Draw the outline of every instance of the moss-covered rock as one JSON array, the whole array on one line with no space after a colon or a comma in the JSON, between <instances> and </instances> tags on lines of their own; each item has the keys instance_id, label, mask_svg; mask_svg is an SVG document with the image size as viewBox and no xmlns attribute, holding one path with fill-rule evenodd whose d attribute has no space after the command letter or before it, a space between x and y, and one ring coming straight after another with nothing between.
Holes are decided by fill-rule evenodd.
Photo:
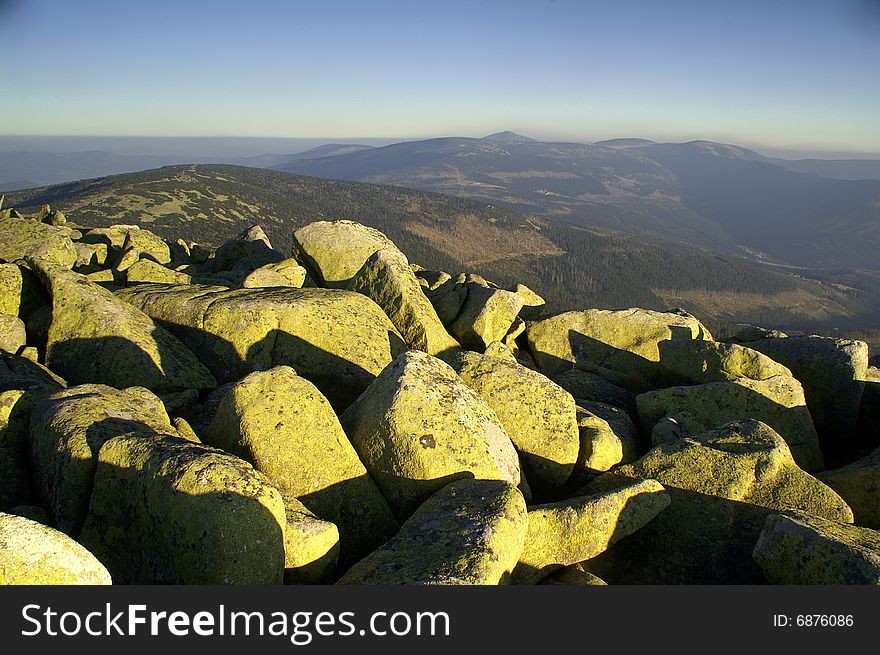
<instances>
[{"instance_id":1,"label":"moss-covered rock","mask_svg":"<svg viewBox=\"0 0 880 655\"><path fill-rule=\"evenodd\" d=\"M442 272L421 271L417 273L417 277L428 286L423 285L424 292L434 307L443 325L448 327L455 321L467 297L468 289L466 278L463 274L454 279L449 274Z\"/></svg>"},{"instance_id":2,"label":"moss-covered rock","mask_svg":"<svg viewBox=\"0 0 880 655\"><path fill-rule=\"evenodd\" d=\"M569 393L539 373L530 370L515 362L466 351L458 351L446 359L462 380L482 398L496 414L500 423L519 452L532 489L556 490L562 487L572 474L579 455L579 435L575 401Z\"/></svg>"},{"instance_id":3,"label":"moss-covered rock","mask_svg":"<svg viewBox=\"0 0 880 655\"><path fill-rule=\"evenodd\" d=\"M315 286L308 273L295 259L289 258L280 262L267 264L257 268L247 275L242 282L242 288L261 288L277 286L299 288L306 286Z\"/></svg>"},{"instance_id":4,"label":"moss-covered rock","mask_svg":"<svg viewBox=\"0 0 880 655\"><path fill-rule=\"evenodd\" d=\"M0 220L0 260L11 262L28 257L45 260L62 266L71 267L76 263L77 253L70 238L64 229L28 219L10 217Z\"/></svg>"},{"instance_id":5,"label":"moss-covered rock","mask_svg":"<svg viewBox=\"0 0 880 655\"><path fill-rule=\"evenodd\" d=\"M520 559L513 575L513 582L532 584L556 569L593 558L614 543L640 529L670 505L670 497L659 482L649 479L635 482L614 490L565 500L555 503L530 507L528 514L528 532Z\"/></svg>"},{"instance_id":6,"label":"moss-covered rock","mask_svg":"<svg viewBox=\"0 0 880 655\"><path fill-rule=\"evenodd\" d=\"M188 388L207 389L217 385L210 372L178 339L156 324L144 313L72 271L40 261L34 261L35 267L52 294L52 316L47 339L46 364L72 383L101 383L120 388L131 386L144 386L155 391L165 391Z\"/></svg>"},{"instance_id":7,"label":"moss-covered rock","mask_svg":"<svg viewBox=\"0 0 880 655\"><path fill-rule=\"evenodd\" d=\"M345 288L372 255L382 248L396 248L392 241L379 231L356 222L347 220L313 222L295 231L294 236L294 254L296 259L306 265L316 276L317 281L327 287Z\"/></svg>"},{"instance_id":8,"label":"moss-covered rock","mask_svg":"<svg viewBox=\"0 0 880 655\"><path fill-rule=\"evenodd\" d=\"M868 366L868 348L866 342L815 336L793 336L794 337L764 339L750 342L749 347L759 351L787 366L803 385L808 407L818 430L834 439L851 436L857 427L860 403Z\"/></svg>"},{"instance_id":9,"label":"moss-covered rock","mask_svg":"<svg viewBox=\"0 0 880 655\"><path fill-rule=\"evenodd\" d=\"M178 436L170 422L161 400L144 388L132 388L121 391L102 385L80 385L57 392L41 400L32 410L30 421L30 442L35 485L38 493L58 529L68 534L77 535L87 512L100 448L108 440L121 435L137 435L148 437L159 435Z\"/></svg>"},{"instance_id":10,"label":"moss-covered rock","mask_svg":"<svg viewBox=\"0 0 880 655\"><path fill-rule=\"evenodd\" d=\"M188 284L192 282L191 276L183 273L172 270L149 259L140 259L127 268L125 272L125 277L128 284L149 283L174 284Z\"/></svg>"},{"instance_id":11,"label":"moss-covered rock","mask_svg":"<svg viewBox=\"0 0 880 655\"><path fill-rule=\"evenodd\" d=\"M639 375L649 382L657 378L660 371L660 342L674 340L711 340L711 334L694 316L678 312L662 312L634 308L622 310L601 310L571 311L530 323L526 332L530 349L540 369L546 374L552 376L569 370L577 363L597 365L614 371Z\"/></svg>"},{"instance_id":12,"label":"moss-covered rock","mask_svg":"<svg viewBox=\"0 0 880 655\"><path fill-rule=\"evenodd\" d=\"M662 443L673 441L698 435L708 431L708 427L688 412L677 412L677 413L663 417L653 427L651 431L651 447L656 446Z\"/></svg>"},{"instance_id":13,"label":"moss-covered rock","mask_svg":"<svg viewBox=\"0 0 880 655\"><path fill-rule=\"evenodd\" d=\"M317 584L331 582L335 574L340 548L340 536L336 525L329 521L319 519L296 499L282 494L285 503L286 525L284 537L285 557L284 584Z\"/></svg>"},{"instance_id":14,"label":"moss-covered rock","mask_svg":"<svg viewBox=\"0 0 880 655\"><path fill-rule=\"evenodd\" d=\"M171 262L170 248L162 238L150 231L136 226L129 226L122 244L122 252L133 251L137 253L136 259L149 259L161 265L165 265Z\"/></svg>"},{"instance_id":15,"label":"moss-covered rock","mask_svg":"<svg viewBox=\"0 0 880 655\"><path fill-rule=\"evenodd\" d=\"M111 585L111 577L103 565L88 550L66 535L42 524L17 515L0 513L0 585Z\"/></svg>"},{"instance_id":16,"label":"moss-covered rock","mask_svg":"<svg viewBox=\"0 0 880 655\"><path fill-rule=\"evenodd\" d=\"M221 451L170 436L146 436L130 434L109 439L100 448L91 501L80 539L107 567L116 582L139 584L274 584L282 582L285 565L285 505L280 493L245 461Z\"/></svg>"},{"instance_id":17,"label":"moss-covered rock","mask_svg":"<svg viewBox=\"0 0 880 655\"><path fill-rule=\"evenodd\" d=\"M823 471L816 476L837 492L853 510L856 524L880 531L880 447L864 457L848 465L833 470Z\"/></svg>"},{"instance_id":18,"label":"moss-covered rock","mask_svg":"<svg viewBox=\"0 0 880 655\"><path fill-rule=\"evenodd\" d=\"M8 353L15 354L26 344L27 340L26 328L24 322L16 316L12 316L7 314L0 314L0 350Z\"/></svg>"},{"instance_id":19,"label":"moss-covered rock","mask_svg":"<svg viewBox=\"0 0 880 655\"><path fill-rule=\"evenodd\" d=\"M33 405L46 396L63 388L65 383L38 364L17 356L3 355L0 364L0 511L9 511L19 505L27 505L34 502L28 442L28 428Z\"/></svg>"},{"instance_id":20,"label":"moss-covered rock","mask_svg":"<svg viewBox=\"0 0 880 655\"><path fill-rule=\"evenodd\" d=\"M513 292L497 289L473 282L468 284L467 297L450 328L451 332L463 347L473 350L484 351L487 346L494 341L503 340L510 330L523 306L523 297Z\"/></svg>"},{"instance_id":21,"label":"moss-covered rock","mask_svg":"<svg viewBox=\"0 0 880 655\"><path fill-rule=\"evenodd\" d=\"M673 381L696 384L744 378L756 380L763 380L776 376L792 377L792 371L760 352L737 344L698 340L672 340L659 342L660 362L663 370Z\"/></svg>"},{"instance_id":22,"label":"moss-covered rock","mask_svg":"<svg viewBox=\"0 0 880 655\"><path fill-rule=\"evenodd\" d=\"M394 534L399 527L387 504L350 443L328 401L312 383L298 376L291 367L281 366L264 371L252 373L233 386L220 402L215 416L205 436L206 442L249 461L287 497L297 499L318 517L334 522L339 529L342 562L349 564L375 548Z\"/></svg>"},{"instance_id":23,"label":"moss-covered rock","mask_svg":"<svg viewBox=\"0 0 880 655\"><path fill-rule=\"evenodd\" d=\"M449 335L432 305L423 292L405 256L395 248L384 248L372 254L352 279L348 288L369 297L381 307L403 337L410 348L420 350L436 356L459 347L458 342Z\"/></svg>"},{"instance_id":24,"label":"moss-covered rock","mask_svg":"<svg viewBox=\"0 0 880 655\"><path fill-rule=\"evenodd\" d=\"M754 549L754 559L761 567L767 580L779 584L816 584L831 585L854 584L880 584L880 531L844 524L801 512L789 511L770 515Z\"/></svg>"},{"instance_id":25,"label":"moss-covered rock","mask_svg":"<svg viewBox=\"0 0 880 655\"><path fill-rule=\"evenodd\" d=\"M273 248L267 235L260 225L255 225L246 229L235 238L226 242L219 247L215 253L214 266L215 270L231 270L240 260L245 260L247 267L251 270L257 269L268 264L277 263L284 260L284 256Z\"/></svg>"},{"instance_id":26,"label":"moss-covered rock","mask_svg":"<svg viewBox=\"0 0 880 655\"><path fill-rule=\"evenodd\" d=\"M452 480L467 477L502 480L518 485L521 481L519 461L514 447L492 408L462 381L448 364L419 351L410 351L401 355L380 374L376 380L341 416L342 425L364 464L399 519L405 519L429 496Z\"/></svg>"},{"instance_id":27,"label":"moss-covered rock","mask_svg":"<svg viewBox=\"0 0 880 655\"><path fill-rule=\"evenodd\" d=\"M541 296L523 284L517 284L514 289L514 293L520 296L523 300L523 305L518 315L523 319L533 320L539 316L545 308L546 302Z\"/></svg>"},{"instance_id":28,"label":"moss-covered rock","mask_svg":"<svg viewBox=\"0 0 880 655\"><path fill-rule=\"evenodd\" d=\"M39 307L48 303L48 296L36 276L28 269L14 264L0 263L0 313L24 319Z\"/></svg>"},{"instance_id":29,"label":"moss-covered rock","mask_svg":"<svg viewBox=\"0 0 880 655\"><path fill-rule=\"evenodd\" d=\"M430 496L402 526L400 532L383 546L356 564L339 580L340 584L468 584L490 585L506 582L522 551L528 522L525 502L518 488L502 481L465 479L452 482Z\"/></svg>"},{"instance_id":30,"label":"moss-covered rock","mask_svg":"<svg viewBox=\"0 0 880 655\"><path fill-rule=\"evenodd\" d=\"M777 376L759 381L743 378L733 381L716 382L687 387L673 387L644 393L637 397L637 404L642 425L646 433L650 433L654 425L666 416L686 412L695 420L709 428L716 428L732 420L753 418L768 424L785 439L798 465L806 471L817 471L824 468L823 457L801 385L795 378Z\"/></svg>"},{"instance_id":31,"label":"moss-covered rock","mask_svg":"<svg viewBox=\"0 0 880 655\"><path fill-rule=\"evenodd\" d=\"M598 474L607 471L624 460L624 442L607 420L581 407L577 407L577 421L579 432L579 455L573 471L566 488L572 490L581 487Z\"/></svg>"},{"instance_id":32,"label":"moss-covered rock","mask_svg":"<svg viewBox=\"0 0 880 655\"><path fill-rule=\"evenodd\" d=\"M227 290L217 287L189 286L139 285L119 292L118 297L133 304L170 329L208 366L221 382L237 380L255 370L264 370L276 365L290 365L303 377L314 383L336 408L345 407L365 389L394 357L405 350L405 344L389 319L375 303L363 295L344 290L311 288L304 289L280 288Z\"/></svg>"},{"instance_id":33,"label":"moss-covered rock","mask_svg":"<svg viewBox=\"0 0 880 655\"><path fill-rule=\"evenodd\" d=\"M852 511L835 492L796 466L785 440L768 426L752 419L731 423L716 430L686 439L660 444L639 460L598 477L585 488L586 493L616 488L635 479L656 479L670 493L671 505L641 530L620 542L591 562L590 570L611 583L668 584L754 584L764 579L751 554L768 514L787 509L798 509L836 521L852 522Z\"/></svg>"},{"instance_id":34,"label":"moss-covered rock","mask_svg":"<svg viewBox=\"0 0 880 655\"><path fill-rule=\"evenodd\" d=\"M579 403L588 402L603 403L624 409L633 419L638 417L635 393L608 380L596 373L573 369L550 378L557 384L570 393Z\"/></svg>"}]
</instances>

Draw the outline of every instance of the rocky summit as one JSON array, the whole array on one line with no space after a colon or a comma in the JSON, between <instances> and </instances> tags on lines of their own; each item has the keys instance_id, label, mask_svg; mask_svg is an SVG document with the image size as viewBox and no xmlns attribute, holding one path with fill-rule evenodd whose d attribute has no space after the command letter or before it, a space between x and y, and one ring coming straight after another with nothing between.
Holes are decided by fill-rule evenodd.
<instances>
[{"instance_id":1,"label":"rocky summit","mask_svg":"<svg viewBox=\"0 0 880 655\"><path fill-rule=\"evenodd\" d=\"M539 584L566 585L713 583L878 584L880 577L880 371L870 366L864 342L806 335L793 336L752 326L721 342L688 311L590 308L556 314L542 296L521 283L503 288L473 272L424 270L382 232L351 220L317 221L294 231L282 252L256 224L222 244L200 244L134 225L78 226L75 207L65 213L44 206L36 216L0 212L0 584Z\"/></svg>"}]
</instances>

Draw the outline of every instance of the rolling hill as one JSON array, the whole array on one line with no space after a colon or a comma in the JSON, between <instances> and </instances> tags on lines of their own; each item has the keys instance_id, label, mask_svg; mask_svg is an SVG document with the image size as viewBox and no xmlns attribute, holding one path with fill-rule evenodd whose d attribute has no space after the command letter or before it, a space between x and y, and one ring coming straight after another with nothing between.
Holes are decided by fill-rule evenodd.
<instances>
[{"instance_id":1,"label":"rolling hill","mask_svg":"<svg viewBox=\"0 0 880 655\"><path fill-rule=\"evenodd\" d=\"M521 281L545 296L551 309L639 306L661 309L677 306L690 310L718 330L730 322L756 322L780 328L820 326L856 327L875 326L880 302L867 290L808 279L730 255L714 254L685 245L659 245L639 242L620 234L543 219L496 204L395 187L315 178L262 169L223 165L184 165L32 189L8 195L6 203L30 212L46 202L65 212L69 220L89 227L133 222L164 236L217 245L255 223L263 225L277 249L290 250L292 230L311 221L325 219L354 219L384 231L416 264L452 272L476 272L505 286Z\"/></svg>"},{"instance_id":2,"label":"rolling hill","mask_svg":"<svg viewBox=\"0 0 880 655\"><path fill-rule=\"evenodd\" d=\"M397 185L473 198L504 205L556 221L626 233L647 241L682 243L808 268L878 268L875 251L880 247L880 180L837 179L814 174L809 164L773 159L742 147L705 141L682 143L656 143L641 139L616 139L595 144L553 143L492 135L483 139L449 138L407 142L345 154L286 162L275 168L306 175ZM867 162L859 170L870 171Z\"/></svg>"}]
</instances>

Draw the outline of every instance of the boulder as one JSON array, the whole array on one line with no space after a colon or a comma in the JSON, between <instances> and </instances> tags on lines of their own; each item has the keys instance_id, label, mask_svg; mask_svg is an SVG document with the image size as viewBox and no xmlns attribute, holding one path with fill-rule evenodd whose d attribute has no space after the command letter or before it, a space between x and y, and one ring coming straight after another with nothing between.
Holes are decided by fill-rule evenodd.
<instances>
[{"instance_id":1,"label":"boulder","mask_svg":"<svg viewBox=\"0 0 880 655\"><path fill-rule=\"evenodd\" d=\"M555 503L530 507L528 513L528 532L519 562L513 574L513 581L522 584L536 582L554 570L590 559L603 552L612 544L640 529L670 505L670 497L661 484L653 480L641 480L614 490L565 500Z\"/></svg>"},{"instance_id":2,"label":"boulder","mask_svg":"<svg viewBox=\"0 0 880 655\"><path fill-rule=\"evenodd\" d=\"M837 585L852 584L880 585L880 531L844 524L814 516L803 512L789 511L770 515L754 549L754 559L761 566L767 581L777 584L799 585L808 584Z\"/></svg>"},{"instance_id":3,"label":"boulder","mask_svg":"<svg viewBox=\"0 0 880 655\"><path fill-rule=\"evenodd\" d=\"M465 584L492 585L506 582L522 551L528 522L523 496L517 488L503 481L462 479L452 482L430 496L402 526L398 534L377 550L356 564L339 580L338 584Z\"/></svg>"},{"instance_id":4,"label":"boulder","mask_svg":"<svg viewBox=\"0 0 880 655\"><path fill-rule=\"evenodd\" d=\"M673 441L698 435L708 431L707 426L695 418L688 412L683 411L670 415L664 417L654 425L651 431L651 447L656 446L662 443Z\"/></svg>"},{"instance_id":5,"label":"boulder","mask_svg":"<svg viewBox=\"0 0 880 655\"><path fill-rule=\"evenodd\" d=\"M624 445L622 439L605 419L585 409L577 407L577 421L579 432L579 455L573 471L565 488L572 490L581 487L598 474L607 471L624 460Z\"/></svg>"},{"instance_id":6,"label":"boulder","mask_svg":"<svg viewBox=\"0 0 880 655\"><path fill-rule=\"evenodd\" d=\"M750 342L749 347L759 351L788 367L803 386L809 409L818 430L836 439L852 435L857 427L861 399L868 366L868 348L866 342L815 336L794 336L792 337L766 339Z\"/></svg>"},{"instance_id":7,"label":"boulder","mask_svg":"<svg viewBox=\"0 0 880 655\"><path fill-rule=\"evenodd\" d=\"M317 516L335 524L339 530L342 563L351 563L377 547L397 531L398 526L387 504L345 434L330 404L312 383L298 376L289 366L279 366L266 371L252 373L233 386L220 402L212 423L204 436L206 442L245 459L268 478L286 497L296 499Z\"/></svg>"},{"instance_id":8,"label":"boulder","mask_svg":"<svg viewBox=\"0 0 880 655\"><path fill-rule=\"evenodd\" d=\"M716 382L686 387L673 387L640 394L636 400L643 428L647 434L665 416L686 412L696 421L710 428L716 428L732 420L753 418L768 424L786 440L798 465L806 471L817 471L824 468L823 456L819 448L818 438L805 402L803 389L795 378L778 376L765 380L757 381L744 378L732 381Z\"/></svg>"},{"instance_id":9,"label":"boulder","mask_svg":"<svg viewBox=\"0 0 880 655\"><path fill-rule=\"evenodd\" d=\"M424 292L434 307L443 325L448 327L454 322L466 300L468 292L468 286L465 281L467 277L463 274L454 279L444 272L435 277L419 278L423 281L428 282L428 288L423 287ZM418 275L431 272L420 272Z\"/></svg>"},{"instance_id":10,"label":"boulder","mask_svg":"<svg viewBox=\"0 0 880 655\"><path fill-rule=\"evenodd\" d=\"M450 331L463 347L472 350L484 351L487 346L494 341L503 340L510 330L523 306L523 297L515 293L486 286L476 283L469 283L467 297L456 318L450 327Z\"/></svg>"},{"instance_id":11,"label":"boulder","mask_svg":"<svg viewBox=\"0 0 880 655\"><path fill-rule=\"evenodd\" d=\"M277 286L299 288L306 286L315 286L304 267L300 266L294 259L286 259L280 262L267 264L256 269L247 275L242 282L242 288L261 288Z\"/></svg>"},{"instance_id":12,"label":"boulder","mask_svg":"<svg viewBox=\"0 0 880 655\"><path fill-rule=\"evenodd\" d=\"M594 309L568 312L530 323L526 331L529 347L541 371L550 376L558 375L581 363L596 365L621 373L637 375L651 384L660 374L660 342L674 340L712 340L711 334L697 319L686 313L662 312L633 308L622 310L606 310Z\"/></svg>"},{"instance_id":13,"label":"boulder","mask_svg":"<svg viewBox=\"0 0 880 655\"><path fill-rule=\"evenodd\" d=\"M672 503L656 519L591 562L590 570L611 583L663 584L754 584L762 581L762 574L750 556L767 516L784 509L797 509L840 522L852 522L852 511L835 492L796 466L785 440L768 426L754 419L730 423L718 429L690 438L660 444L639 460L597 477L583 492L595 492L616 488L635 479L655 479L669 492Z\"/></svg>"},{"instance_id":14,"label":"boulder","mask_svg":"<svg viewBox=\"0 0 880 655\"><path fill-rule=\"evenodd\" d=\"M0 585L111 585L111 577L105 567L88 550L66 535L40 523L17 515L0 513Z\"/></svg>"},{"instance_id":15,"label":"boulder","mask_svg":"<svg viewBox=\"0 0 880 655\"><path fill-rule=\"evenodd\" d=\"M551 377L554 382L567 391L582 405L583 401L603 403L624 409L633 418L637 418L636 394L629 390L613 383L598 374L577 369L573 369Z\"/></svg>"},{"instance_id":16,"label":"boulder","mask_svg":"<svg viewBox=\"0 0 880 655\"><path fill-rule=\"evenodd\" d=\"M121 391L102 385L80 385L57 392L44 398L33 407L30 418L30 445L35 486L39 496L52 517L54 525L63 532L77 536L87 513L100 448L108 440L121 435L137 435L147 437L159 435L178 436L169 419L160 399L144 388L132 388Z\"/></svg>"},{"instance_id":17,"label":"boulder","mask_svg":"<svg viewBox=\"0 0 880 655\"><path fill-rule=\"evenodd\" d=\"M63 388L64 382L36 363L11 355L3 355L0 361L0 511L9 511L19 505L28 505L34 503L28 440L28 429L32 407L41 399Z\"/></svg>"},{"instance_id":18,"label":"boulder","mask_svg":"<svg viewBox=\"0 0 880 655\"><path fill-rule=\"evenodd\" d=\"M639 458L644 452L638 430L627 412L622 409L609 404L579 400L578 405L579 416L588 413L604 421L612 431L621 448L621 463L629 463Z\"/></svg>"},{"instance_id":19,"label":"boulder","mask_svg":"<svg viewBox=\"0 0 880 655\"><path fill-rule=\"evenodd\" d=\"M837 469L824 471L816 476L837 492L853 510L856 524L865 527L880 530L880 447L864 457L852 463Z\"/></svg>"},{"instance_id":20,"label":"boulder","mask_svg":"<svg viewBox=\"0 0 880 655\"><path fill-rule=\"evenodd\" d=\"M175 271L157 263L150 259L140 259L127 268L125 272L125 277L128 284L147 283L176 284L188 284L192 282L191 276L186 274Z\"/></svg>"},{"instance_id":21,"label":"boulder","mask_svg":"<svg viewBox=\"0 0 880 655\"><path fill-rule=\"evenodd\" d=\"M118 292L118 297L134 305L173 331L211 370L221 383L237 380L255 370L264 370L276 365L288 365L317 386L337 409L343 408L356 398L397 355L405 350L405 344L391 322L378 306L363 295L344 290L312 288L303 289L279 288L226 290L219 287L148 285L140 285Z\"/></svg>"},{"instance_id":22,"label":"boulder","mask_svg":"<svg viewBox=\"0 0 880 655\"><path fill-rule=\"evenodd\" d=\"M138 253L134 260L143 259L149 259L161 265L165 265L171 262L170 248L162 238L150 231L136 226L129 226L121 247L123 254L128 251Z\"/></svg>"},{"instance_id":23,"label":"boulder","mask_svg":"<svg viewBox=\"0 0 880 655\"><path fill-rule=\"evenodd\" d=\"M520 296L523 300L523 305L519 313L520 318L527 320L534 320L543 312L546 302L542 297L528 287L522 284L517 284L514 289L514 293Z\"/></svg>"},{"instance_id":24,"label":"boulder","mask_svg":"<svg viewBox=\"0 0 880 655\"><path fill-rule=\"evenodd\" d=\"M792 371L760 352L737 344L698 340L672 340L659 343L660 363L664 371L676 383L699 384L744 378L756 380L763 380L776 376L792 377Z\"/></svg>"},{"instance_id":25,"label":"boulder","mask_svg":"<svg viewBox=\"0 0 880 655\"><path fill-rule=\"evenodd\" d=\"M379 231L353 221L341 220L313 222L295 231L294 236L294 254L296 259L304 264L314 273L318 282L327 287L345 288L372 255L382 248L396 248L392 241Z\"/></svg>"},{"instance_id":26,"label":"boulder","mask_svg":"<svg viewBox=\"0 0 880 655\"><path fill-rule=\"evenodd\" d=\"M485 401L497 416L500 423L520 454L532 490L553 490L561 488L572 474L579 455L579 434L575 401L569 393L539 373L530 370L515 362L466 351L458 351L446 359L462 380Z\"/></svg>"},{"instance_id":27,"label":"boulder","mask_svg":"<svg viewBox=\"0 0 880 655\"><path fill-rule=\"evenodd\" d=\"M284 584L318 584L331 582L336 570L340 546L340 536L336 525L331 522L319 519L296 499L283 495L285 504L286 526L284 536L285 559Z\"/></svg>"},{"instance_id":28,"label":"boulder","mask_svg":"<svg viewBox=\"0 0 880 655\"><path fill-rule=\"evenodd\" d=\"M24 322L16 316L5 314L0 314L0 350L8 353L15 354L26 344L27 340L26 328Z\"/></svg>"},{"instance_id":29,"label":"boulder","mask_svg":"<svg viewBox=\"0 0 880 655\"><path fill-rule=\"evenodd\" d=\"M245 230L234 239L226 242L218 248L215 254L214 266L216 270L229 270L238 262L244 259L249 269L253 270L269 264L281 262L285 259L282 254L273 249L268 237L261 226L255 225Z\"/></svg>"},{"instance_id":30,"label":"boulder","mask_svg":"<svg viewBox=\"0 0 880 655\"><path fill-rule=\"evenodd\" d=\"M72 383L101 383L120 388L131 386L144 386L155 391L168 391L187 388L208 389L216 386L216 382L206 367L177 339L155 323L144 313L76 273L48 263L34 260L34 265L50 291L52 298L52 315L48 333L46 364Z\"/></svg>"},{"instance_id":31,"label":"boulder","mask_svg":"<svg viewBox=\"0 0 880 655\"><path fill-rule=\"evenodd\" d=\"M71 267L76 263L77 254L72 242L64 229L28 219L10 217L0 220L0 260L11 262L29 257L44 260L62 266Z\"/></svg>"},{"instance_id":32,"label":"boulder","mask_svg":"<svg viewBox=\"0 0 880 655\"><path fill-rule=\"evenodd\" d=\"M520 467L516 451L495 413L484 400L466 385L449 365L420 351L410 351L397 357L341 416L342 425L368 471L400 520L405 519L429 496L453 480L466 477L502 480L518 486L521 481Z\"/></svg>"},{"instance_id":33,"label":"boulder","mask_svg":"<svg viewBox=\"0 0 880 655\"><path fill-rule=\"evenodd\" d=\"M395 248L384 248L372 254L352 279L347 288L370 298L379 305L390 319L411 349L421 350L435 356L459 347L459 343L449 335L430 302L424 294L405 256Z\"/></svg>"},{"instance_id":34,"label":"boulder","mask_svg":"<svg viewBox=\"0 0 880 655\"><path fill-rule=\"evenodd\" d=\"M107 567L116 582L134 584L274 584L282 582L285 568L285 507L281 494L247 463L232 455L176 437L130 434L109 439L100 448L91 501L80 539Z\"/></svg>"},{"instance_id":35,"label":"boulder","mask_svg":"<svg viewBox=\"0 0 880 655\"><path fill-rule=\"evenodd\" d=\"M24 320L35 310L49 302L49 298L38 279L31 271L23 266L0 263L0 314L16 316Z\"/></svg>"}]
</instances>

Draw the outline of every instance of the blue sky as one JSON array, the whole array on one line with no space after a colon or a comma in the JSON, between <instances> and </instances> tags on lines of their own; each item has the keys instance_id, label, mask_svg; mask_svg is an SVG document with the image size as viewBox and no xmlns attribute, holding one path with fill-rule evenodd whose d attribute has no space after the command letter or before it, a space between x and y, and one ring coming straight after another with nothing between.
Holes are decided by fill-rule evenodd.
<instances>
[{"instance_id":1,"label":"blue sky","mask_svg":"<svg viewBox=\"0 0 880 655\"><path fill-rule=\"evenodd\" d=\"M0 134L226 136L287 136L304 138L478 136L505 128L548 139L593 140L618 136L639 136L662 140L705 138L756 147L824 151L880 152L880 0L689 0L593 2L573 0L316 2L130 1L0 0Z\"/></svg>"}]
</instances>

